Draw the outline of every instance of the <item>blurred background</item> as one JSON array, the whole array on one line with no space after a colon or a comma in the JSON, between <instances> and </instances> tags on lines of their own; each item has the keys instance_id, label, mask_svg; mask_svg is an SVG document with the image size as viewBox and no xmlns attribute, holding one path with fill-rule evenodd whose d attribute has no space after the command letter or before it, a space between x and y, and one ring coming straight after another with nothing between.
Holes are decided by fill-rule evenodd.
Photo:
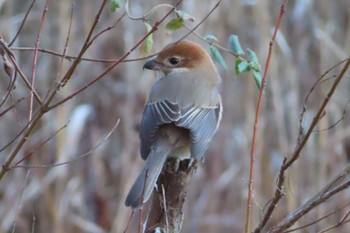
<instances>
[{"instance_id":1,"label":"blurred background","mask_svg":"<svg viewBox=\"0 0 350 233\"><path fill-rule=\"evenodd\" d=\"M47 165L76 159L88 152L92 152L77 161L57 167L31 168L12 168L0 182L0 232L53 232L57 233L84 232L123 232L132 211L124 206L125 197L144 162L139 155L138 127L146 98L154 79L154 72L141 70L145 60L121 63L104 78L64 104L47 113L16 158L15 162L35 151L19 165ZM266 204L272 197L276 179L283 157L291 154L296 146L299 132L299 118L306 95L316 81L326 70L350 55L350 1L346 0L296 0L289 3L274 48L264 96L257 141L252 227L258 224ZM229 68L227 72L219 67L223 80L222 91L224 110L221 126L194 177L189 188L185 211L185 218L182 232L243 232L245 222L250 150L258 91L254 81L250 75L235 76L234 67L235 57L222 52ZM347 164L350 158L350 133L348 107L350 82L348 74L343 80L320 122L317 130L312 135L300 158L288 173L285 190L286 194L278 206L270 222L270 226L279 221L318 191ZM242 47L253 49L264 66L273 29L278 17L282 1L256 0L223 0L219 6L196 31L203 36L210 34L217 36L220 45L229 48L228 38L232 33L239 36ZM62 54L68 31L72 4L75 3L67 54L77 57L102 1L61 0L50 2L44 24L39 46ZM99 59L117 59L123 55L142 38L146 31L144 23L124 17L116 27L100 36L83 57ZM1 112L21 98L26 98L0 118L0 149L7 145L18 133L28 121L29 105L29 92L19 77L9 100L0 108ZM30 78L32 73L33 53L22 48L34 48L45 0L36 0L21 32L12 47L22 71ZM38 93L43 97L69 67L72 62L65 59L60 69L60 57L45 53L39 53L35 86ZM0 32L6 42L10 42L16 33L31 2L20 0L0 0ZM111 63L82 61L69 82L58 94L54 102L59 101L98 76ZM303 121L303 127L307 128L339 70L339 66L327 75L328 80L317 86L310 96ZM337 209L350 203L350 193L345 190L301 219L295 226L305 225ZM184 0L178 8L194 17L197 21L187 24L193 28L212 8L217 1ZM170 42L186 34L188 30L184 28L169 34L162 24L154 36L154 46L151 53L157 52ZM154 6L161 3L175 4L175 1L142 1L130 0L130 13L135 16L142 16ZM317 232L339 221L350 208L344 208L336 213L300 232ZM123 7L113 14L105 7L96 32L113 24L124 12ZM10 79L1 68L0 73L0 92L3 99ZM152 25L170 9L158 7L149 18ZM18 141L0 151L0 164L4 163ZM127 232L137 232L138 216L134 215ZM190 35L188 39L198 42L208 49L209 45L194 35ZM350 232L350 225L345 225L332 232ZM127 58L140 58L140 53L136 50ZM119 120L118 126L110 136L105 138Z\"/></svg>"}]
</instances>

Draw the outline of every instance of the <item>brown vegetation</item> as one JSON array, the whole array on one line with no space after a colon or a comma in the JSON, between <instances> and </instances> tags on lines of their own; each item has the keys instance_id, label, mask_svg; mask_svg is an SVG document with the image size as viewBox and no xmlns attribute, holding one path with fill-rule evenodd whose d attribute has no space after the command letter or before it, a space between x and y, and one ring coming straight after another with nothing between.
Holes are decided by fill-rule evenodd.
<instances>
[{"instance_id":1,"label":"brown vegetation","mask_svg":"<svg viewBox=\"0 0 350 233\"><path fill-rule=\"evenodd\" d=\"M132 210L123 206L126 194L143 163L139 155L138 126L146 96L154 79L154 73L142 70L144 60L116 64L117 60L130 51L147 33L142 21L135 21L123 15L123 8L112 14L104 7L94 35L115 23L115 27L108 30L94 41L83 57L95 59L111 59L112 62L80 61L71 75L65 81L64 76L74 63L74 59L66 60L42 50L38 51L35 73L33 69L34 46L77 57L91 28L102 1L76 0L73 9L70 0L50 1L43 21L43 14L46 0L36 0L17 39L9 48L15 55L18 65L29 81L35 76L34 88L41 101L30 93L19 73L10 96L0 108L0 164L4 165L22 138L16 136L36 114L39 104L57 88L50 107L68 97L72 98L43 115L10 166L1 168L6 172L0 182L0 232L72 232L124 232ZM269 201L274 195L277 177L284 158L290 156L298 144L300 116L306 97L310 92L302 124L305 132L343 66L332 69L318 85L311 89L324 72L350 55L350 2L346 0L331 1L327 0L311 1L290 1L275 43L267 80L257 136L251 231L257 227ZM237 78L234 74L234 57L227 53L223 53L229 68L228 72L222 71L223 82L222 89L224 111L221 126L205 158L192 178L185 205L185 218L182 232L243 232L245 225L249 172L249 159L257 99L259 92L251 76L243 75ZM294 165L286 173L283 195L266 228L274 226L314 195L346 167L349 161L350 133L348 111L350 80L347 72L322 115L320 121ZM272 33L282 5L275 1L243 1L223 0L219 6L196 30L200 35L214 34L222 46L229 47L227 41L230 34L237 34L243 47L254 49L263 65L266 58ZM304 216L291 228L296 228L312 223L307 228L309 232L319 232L345 219L334 232L350 232L350 226L346 224L350 201L350 194L346 189ZM0 34L8 46L18 30L31 1L12 0L0 2ZM195 0L182 2L178 8L197 19L190 27L207 15L216 2ZM155 33L153 52L157 52L166 44L185 35L189 31L184 28L168 35L162 23ZM140 16L162 1L130 1L130 10L133 15ZM10 81L5 69L0 69L0 98L5 98ZM113 63L117 65L105 76L75 96L70 95L100 76ZM150 17L152 25L168 13L170 8L158 8ZM139 218L136 212L127 232L137 232ZM206 46L206 42L191 34L188 38ZM126 59L139 58L139 52L134 49ZM71 162L58 166L44 166L67 161ZM40 44L36 42L41 27ZM68 49L64 51L68 37Z\"/></svg>"}]
</instances>

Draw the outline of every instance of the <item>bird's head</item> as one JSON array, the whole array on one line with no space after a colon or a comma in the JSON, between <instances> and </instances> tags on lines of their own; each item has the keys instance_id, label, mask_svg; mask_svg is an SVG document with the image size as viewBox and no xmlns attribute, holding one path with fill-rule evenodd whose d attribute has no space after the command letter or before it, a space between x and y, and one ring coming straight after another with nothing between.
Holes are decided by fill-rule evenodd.
<instances>
[{"instance_id":1,"label":"bird's head","mask_svg":"<svg viewBox=\"0 0 350 233\"><path fill-rule=\"evenodd\" d=\"M210 56L201 46L196 43L186 40L184 40L179 42L173 43L167 46L158 54L156 58L145 63L146 64L142 67L146 69L159 71L167 75L174 73L182 73L194 71L199 71L203 72L210 71L216 71L215 66Z\"/></svg>"}]
</instances>

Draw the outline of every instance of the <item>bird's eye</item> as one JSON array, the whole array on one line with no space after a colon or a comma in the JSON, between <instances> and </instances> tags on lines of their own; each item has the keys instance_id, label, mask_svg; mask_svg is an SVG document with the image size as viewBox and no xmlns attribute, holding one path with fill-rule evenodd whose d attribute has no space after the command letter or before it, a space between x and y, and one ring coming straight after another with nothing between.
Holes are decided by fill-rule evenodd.
<instances>
[{"instance_id":1,"label":"bird's eye","mask_svg":"<svg viewBox=\"0 0 350 233\"><path fill-rule=\"evenodd\" d=\"M168 59L168 62L172 65L177 65L180 61L180 59L176 57L172 57Z\"/></svg>"}]
</instances>

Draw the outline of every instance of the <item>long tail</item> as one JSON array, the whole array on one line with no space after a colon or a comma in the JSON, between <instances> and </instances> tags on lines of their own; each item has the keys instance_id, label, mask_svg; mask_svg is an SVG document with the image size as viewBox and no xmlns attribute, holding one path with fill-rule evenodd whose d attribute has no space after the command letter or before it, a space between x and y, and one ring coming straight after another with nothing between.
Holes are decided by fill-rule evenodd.
<instances>
[{"instance_id":1,"label":"long tail","mask_svg":"<svg viewBox=\"0 0 350 233\"><path fill-rule=\"evenodd\" d=\"M158 140L153 143L154 147L151 151L146 160L146 163L144 167L134 183L126 199L125 204L127 206L131 206L132 208L136 208L141 205L142 195L143 193L143 202L146 202L150 197L152 193L153 189L162 170L164 164L171 149L171 145L165 140Z\"/></svg>"}]
</instances>

